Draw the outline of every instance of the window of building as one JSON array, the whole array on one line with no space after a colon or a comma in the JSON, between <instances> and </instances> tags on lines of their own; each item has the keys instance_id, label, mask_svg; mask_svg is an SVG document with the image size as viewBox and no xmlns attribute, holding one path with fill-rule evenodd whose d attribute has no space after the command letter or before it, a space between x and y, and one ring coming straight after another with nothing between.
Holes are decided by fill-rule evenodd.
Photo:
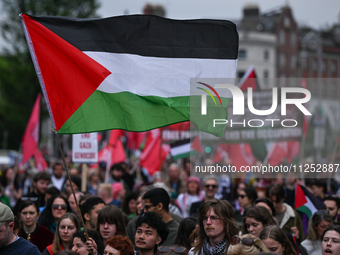
<instances>
[{"instance_id":1,"label":"window of building","mask_svg":"<svg viewBox=\"0 0 340 255\"><path fill-rule=\"evenodd\" d=\"M292 69L296 68L296 56L293 52L290 57L290 65Z\"/></svg>"},{"instance_id":2,"label":"window of building","mask_svg":"<svg viewBox=\"0 0 340 255\"><path fill-rule=\"evenodd\" d=\"M269 52L270 51L266 50L264 52L264 60L269 60Z\"/></svg>"},{"instance_id":3,"label":"window of building","mask_svg":"<svg viewBox=\"0 0 340 255\"><path fill-rule=\"evenodd\" d=\"M331 61L330 66L330 70L332 74L335 74L336 72L336 62L335 61Z\"/></svg>"},{"instance_id":4,"label":"window of building","mask_svg":"<svg viewBox=\"0 0 340 255\"><path fill-rule=\"evenodd\" d=\"M296 33L294 32L293 31L290 35L290 42L291 46L295 46L296 44Z\"/></svg>"},{"instance_id":5,"label":"window of building","mask_svg":"<svg viewBox=\"0 0 340 255\"><path fill-rule=\"evenodd\" d=\"M279 63L281 67L284 67L286 63L286 56L284 52L280 52L279 57Z\"/></svg>"},{"instance_id":6,"label":"window of building","mask_svg":"<svg viewBox=\"0 0 340 255\"><path fill-rule=\"evenodd\" d=\"M267 79L268 77L269 79L269 71L268 70L264 70L263 74L263 78Z\"/></svg>"},{"instance_id":7,"label":"window of building","mask_svg":"<svg viewBox=\"0 0 340 255\"><path fill-rule=\"evenodd\" d=\"M280 45L285 44L285 31L284 30L280 30L279 35L279 43L282 44Z\"/></svg>"},{"instance_id":8,"label":"window of building","mask_svg":"<svg viewBox=\"0 0 340 255\"><path fill-rule=\"evenodd\" d=\"M318 69L318 60L317 59L313 59L312 64L312 69L315 71L319 70Z\"/></svg>"},{"instance_id":9,"label":"window of building","mask_svg":"<svg viewBox=\"0 0 340 255\"><path fill-rule=\"evenodd\" d=\"M247 55L246 57L247 53L245 49L239 49L238 58L239 59L246 59Z\"/></svg>"}]
</instances>

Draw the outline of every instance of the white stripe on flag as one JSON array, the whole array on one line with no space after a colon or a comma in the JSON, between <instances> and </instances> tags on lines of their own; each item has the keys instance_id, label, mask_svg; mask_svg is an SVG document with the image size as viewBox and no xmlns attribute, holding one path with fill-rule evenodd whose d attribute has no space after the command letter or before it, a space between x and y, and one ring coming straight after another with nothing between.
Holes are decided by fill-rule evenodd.
<instances>
[{"instance_id":1,"label":"white stripe on flag","mask_svg":"<svg viewBox=\"0 0 340 255\"><path fill-rule=\"evenodd\" d=\"M84 53L108 69L112 74L107 77L97 89L107 93L117 93L127 91L142 96L157 96L162 97L191 96L193 92L190 93L190 78L235 78L237 64L237 60L223 59L197 59L175 58L146 57L137 55L100 52L84 52ZM202 95L198 89L197 95Z\"/></svg>"},{"instance_id":2,"label":"white stripe on flag","mask_svg":"<svg viewBox=\"0 0 340 255\"><path fill-rule=\"evenodd\" d=\"M190 143L186 143L188 144L185 144L171 148L171 156L175 156L190 152L191 148L191 144Z\"/></svg>"},{"instance_id":3,"label":"white stripe on flag","mask_svg":"<svg viewBox=\"0 0 340 255\"><path fill-rule=\"evenodd\" d=\"M308 202L303 205L305 206L311 210L312 215L319 210L317 209L309 198L308 196L305 196L307 200L307 201Z\"/></svg>"}]
</instances>

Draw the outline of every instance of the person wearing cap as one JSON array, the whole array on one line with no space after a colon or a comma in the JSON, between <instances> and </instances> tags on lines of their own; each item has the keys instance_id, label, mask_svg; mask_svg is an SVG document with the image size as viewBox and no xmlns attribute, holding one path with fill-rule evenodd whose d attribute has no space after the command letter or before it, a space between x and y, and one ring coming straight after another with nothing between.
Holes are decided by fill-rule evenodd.
<instances>
[{"instance_id":1,"label":"person wearing cap","mask_svg":"<svg viewBox=\"0 0 340 255\"><path fill-rule=\"evenodd\" d=\"M32 255L41 255L40 251L36 246L24 239L15 235L13 229L14 231L14 215L11 210L6 204L0 203L0 254L9 254Z\"/></svg>"},{"instance_id":2,"label":"person wearing cap","mask_svg":"<svg viewBox=\"0 0 340 255\"><path fill-rule=\"evenodd\" d=\"M178 196L176 201L180 208L182 212L182 217L185 218L189 216L190 214L190 210L192 203L197 202L203 200L204 196L204 195L201 189L201 182L199 178L195 177L189 177L187 180L187 192L183 193L182 193Z\"/></svg>"}]
</instances>

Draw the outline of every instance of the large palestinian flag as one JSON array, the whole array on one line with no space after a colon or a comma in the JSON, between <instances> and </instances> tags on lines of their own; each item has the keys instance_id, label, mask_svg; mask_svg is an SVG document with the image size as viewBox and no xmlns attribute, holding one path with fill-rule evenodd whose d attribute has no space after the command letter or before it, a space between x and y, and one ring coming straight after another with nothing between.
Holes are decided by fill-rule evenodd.
<instances>
[{"instance_id":1,"label":"large palestinian flag","mask_svg":"<svg viewBox=\"0 0 340 255\"><path fill-rule=\"evenodd\" d=\"M320 200L316 197L303 186L301 186L298 184L296 184L295 197L295 208L296 210L304 213L310 218L313 214L319 210L324 209L325 209L325 206L321 200Z\"/></svg>"},{"instance_id":2,"label":"large palestinian flag","mask_svg":"<svg viewBox=\"0 0 340 255\"><path fill-rule=\"evenodd\" d=\"M235 25L229 21L215 20L172 20L154 16L140 15L123 16L101 19L79 19L56 17L39 17L21 13L24 29L34 63L55 129L61 134L90 132L113 129L121 129L131 131L144 131L167 125L190 120L190 78L235 78L238 46L238 36ZM209 132L206 124L197 122L195 126ZM222 99L223 106L227 109L228 99ZM220 117L228 118L226 109L225 115Z\"/></svg>"}]
</instances>

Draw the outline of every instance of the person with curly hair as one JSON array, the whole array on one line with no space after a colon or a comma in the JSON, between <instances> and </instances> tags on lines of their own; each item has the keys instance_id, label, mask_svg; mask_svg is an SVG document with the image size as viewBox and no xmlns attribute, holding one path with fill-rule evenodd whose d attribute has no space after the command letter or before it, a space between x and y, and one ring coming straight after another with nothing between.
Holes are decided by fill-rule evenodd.
<instances>
[{"instance_id":1,"label":"person with curly hair","mask_svg":"<svg viewBox=\"0 0 340 255\"><path fill-rule=\"evenodd\" d=\"M133 245L131 241L128 237L123 237L119 235L118 236L110 237L106 242L106 246L104 252L104 254L123 255L134 255Z\"/></svg>"},{"instance_id":2,"label":"person with curly hair","mask_svg":"<svg viewBox=\"0 0 340 255\"><path fill-rule=\"evenodd\" d=\"M169 230L166 224L159 215L153 212L146 212L137 219L136 225L135 244L138 250L136 255L150 255L157 254L157 246L161 245L168 238Z\"/></svg>"},{"instance_id":3,"label":"person with curly hair","mask_svg":"<svg viewBox=\"0 0 340 255\"><path fill-rule=\"evenodd\" d=\"M247 255L256 254L260 252L266 252L268 251L266 247L259 238L251 234L244 234L246 235L239 236L235 236L231 239L231 243L228 248L227 255Z\"/></svg>"}]
</instances>

